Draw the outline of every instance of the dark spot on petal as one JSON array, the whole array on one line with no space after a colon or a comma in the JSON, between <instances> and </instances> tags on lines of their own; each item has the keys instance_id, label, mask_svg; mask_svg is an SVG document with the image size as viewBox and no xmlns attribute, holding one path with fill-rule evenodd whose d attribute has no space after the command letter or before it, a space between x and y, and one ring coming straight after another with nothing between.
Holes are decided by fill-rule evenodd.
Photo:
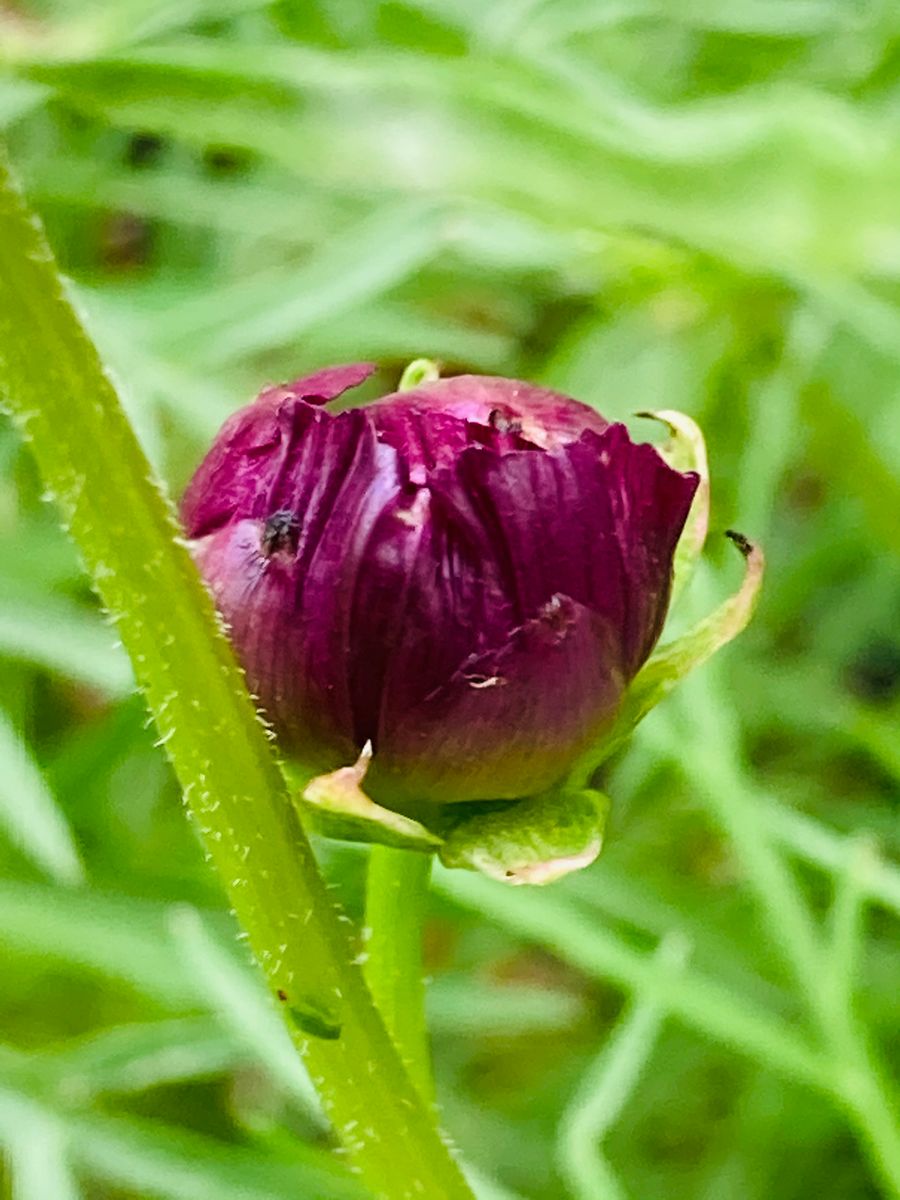
<instances>
[{"instance_id":1,"label":"dark spot on petal","mask_svg":"<svg viewBox=\"0 0 900 1200\"><path fill-rule=\"evenodd\" d=\"M267 559L279 552L286 552L292 554L296 552L299 538L300 522L294 513L289 510L279 510L270 516L265 522L260 541L260 551Z\"/></svg>"},{"instance_id":2,"label":"dark spot on petal","mask_svg":"<svg viewBox=\"0 0 900 1200\"><path fill-rule=\"evenodd\" d=\"M288 998L287 993L282 989L278 989L276 994L279 1001L286 1002Z\"/></svg>"},{"instance_id":3,"label":"dark spot on petal","mask_svg":"<svg viewBox=\"0 0 900 1200\"><path fill-rule=\"evenodd\" d=\"M509 412L499 408L493 408L488 415L488 423L497 433L517 435L522 432L522 421L513 416Z\"/></svg>"}]
</instances>

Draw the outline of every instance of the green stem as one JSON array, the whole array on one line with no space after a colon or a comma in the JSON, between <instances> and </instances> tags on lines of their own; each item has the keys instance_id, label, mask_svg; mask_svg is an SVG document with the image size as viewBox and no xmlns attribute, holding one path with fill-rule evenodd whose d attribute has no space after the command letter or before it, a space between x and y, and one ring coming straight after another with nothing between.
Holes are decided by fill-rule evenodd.
<instances>
[{"instance_id":1,"label":"green stem","mask_svg":"<svg viewBox=\"0 0 900 1200\"><path fill-rule=\"evenodd\" d=\"M369 932L364 973L372 995L405 1065L424 1098L431 1101L433 1093L425 1007L425 990L422 966L422 932L432 861L431 855L373 844L368 867L366 898L366 925Z\"/></svg>"},{"instance_id":2,"label":"green stem","mask_svg":"<svg viewBox=\"0 0 900 1200\"><path fill-rule=\"evenodd\" d=\"M182 540L173 513L140 448L96 352L64 295L49 248L0 160L0 393L32 449L46 484L130 656L203 842L274 994L279 997L294 1042L303 1055L337 1133L371 1191L379 1198L472 1198L434 1123L432 1114L408 1076L353 962L349 936L328 896L229 645Z\"/></svg>"}]
</instances>

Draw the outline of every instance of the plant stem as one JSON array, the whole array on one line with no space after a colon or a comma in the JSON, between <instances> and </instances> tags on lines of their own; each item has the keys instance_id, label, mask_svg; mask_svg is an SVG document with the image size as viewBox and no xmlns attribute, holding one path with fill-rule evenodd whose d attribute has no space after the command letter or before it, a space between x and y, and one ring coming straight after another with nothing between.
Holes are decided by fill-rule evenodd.
<instances>
[{"instance_id":1,"label":"plant stem","mask_svg":"<svg viewBox=\"0 0 900 1200\"><path fill-rule=\"evenodd\" d=\"M374 1195L387 1198L472 1198L434 1124L432 1114L405 1071L353 961L348 934L328 896L228 642L184 544L171 510L140 448L96 352L65 296L49 248L0 160L0 393L32 448L42 474L132 661L203 842L273 992L279 997L294 1042L301 1051L337 1133Z\"/></svg>"},{"instance_id":2,"label":"plant stem","mask_svg":"<svg viewBox=\"0 0 900 1200\"><path fill-rule=\"evenodd\" d=\"M432 1100L433 1092L425 1008L425 990L422 966L422 933L432 861L432 855L373 844L369 861L366 894L366 925L369 932L364 973L376 1005L413 1080L425 1100Z\"/></svg>"}]
</instances>

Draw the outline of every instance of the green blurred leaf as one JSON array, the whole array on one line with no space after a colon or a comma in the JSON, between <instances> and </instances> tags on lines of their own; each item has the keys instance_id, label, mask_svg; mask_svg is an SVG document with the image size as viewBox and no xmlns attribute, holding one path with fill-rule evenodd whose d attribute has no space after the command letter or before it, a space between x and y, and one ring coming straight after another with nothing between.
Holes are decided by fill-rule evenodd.
<instances>
[{"instance_id":1,"label":"green blurred leaf","mask_svg":"<svg viewBox=\"0 0 900 1200\"><path fill-rule=\"evenodd\" d=\"M45 1057L45 1066L55 1077L55 1088L63 1098L81 1103L102 1095L127 1095L155 1088L229 1073L256 1060L243 1041L233 1036L217 1020L207 1017L188 1017L112 1027L49 1052Z\"/></svg>"},{"instance_id":2,"label":"green blurred leaf","mask_svg":"<svg viewBox=\"0 0 900 1200\"><path fill-rule=\"evenodd\" d=\"M558 1151L562 1168L575 1196L582 1200L623 1200L626 1192L599 1146L620 1114L655 1048L666 1013L664 997L666 975L683 968L690 947L683 937L673 933L661 944L653 959L661 975L659 990L634 1002L618 1024L583 1078L561 1121Z\"/></svg>"},{"instance_id":3,"label":"green blurred leaf","mask_svg":"<svg viewBox=\"0 0 900 1200\"><path fill-rule=\"evenodd\" d=\"M28 603L0 600L0 655L30 663L108 694L123 695L132 690L134 683L127 657L117 645L116 635L112 629L104 626L100 619L83 608L41 595Z\"/></svg>"},{"instance_id":4,"label":"green blurred leaf","mask_svg":"<svg viewBox=\"0 0 900 1200\"><path fill-rule=\"evenodd\" d=\"M442 977L432 983L427 992L429 1026L438 1037L513 1037L569 1028L586 1015L582 1001L575 994L536 985L483 983L460 975L454 978Z\"/></svg>"},{"instance_id":5,"label":"green blurred leaf","mask_svg":"<svg viewBox=\"0 0 900 1200\"><path fill-rule=\"evenodd\" d=\"M390 207L365 219L357 227L344 231L303 264L218 290L214 297L203 295L176 306L159 316L151 333L152 340L169 351L189 347L194 364L219 367L235 358L299 338L308 327L325 321L333 314L376 297L438 253L445 214L431 205Z\"/></svg>"},{"instance_id":6,"label":"green blurred leaf","mask_svg":"<svg viewBox=\"0 0 900 1200\"><path fill-rule=\"evenodd\" d=\"M67 1138L59 1123L36 1107L10 1102L0 1091L0 1140L6 1143L10 1164L11 1186L11 1200L79 1200L82 1193L69 1164Z\"/></svg>"},{"instance_id":7,"label":"green blurred leaf","mask_svg":"<svg viewBox=\"0 0 900 1200\"><path fill-rule=\"evenodd\" d=\"M66 884L81 883L84 878L83 866L71 831L64 815L23 739L4 713L0 709L0 822L12 842L44 873L58 882Z\"/></svg>"},{"instance_id":8,"label":"green blurred leaf","mask_svg":"<svg viewBox=\"0 0 900 1200\"><path fill-rule=\"evenodd\" d=\"M91 893L65 891L42 885L0 880L0 940L7 954L13 953L35 959L43 965L54 963L121 982L161 1005L181 1010L197 1004L197 981L181 966L166 935L167 907L156 903Z\"/></svg>"},{"instance_id":9,"label":"green blurred leaf","mask_svg":"<svg viewBox=\"0 0 900 1200\"><path fill-rule=\"evenodd\" d=\"M49 1109L4 1087L0 1087L0 1131L13 1138L23 1127L36 1133L41 1128L64 1147L71 1162L90 1178L160 1200L294 1200L299 1194L314 1200L361 1200L365 1193L337 1162L321 1151L297 1144L291 1161L284 1161L159 1123L106 1114L83 1114L63 1108ZM68 1200L63 1192L31 1192L29 1200ZM31 1176L37 1184L51 1179L52 1159L45 1160L43 1176Z\"/></svg>"}]
</instances>

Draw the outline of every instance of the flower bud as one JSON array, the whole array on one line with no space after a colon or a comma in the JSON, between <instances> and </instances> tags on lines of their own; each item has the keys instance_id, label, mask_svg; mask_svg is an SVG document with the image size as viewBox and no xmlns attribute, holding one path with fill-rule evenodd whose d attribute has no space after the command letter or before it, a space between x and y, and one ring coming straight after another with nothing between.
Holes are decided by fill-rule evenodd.
<instances>
[{"instance_id":1,"label":"flower bud","mask_svg":"<svg viewBox=\"0 0 900 1200\"><path fill-rule=\"evenodd\" d=\"M671 468L652 446L632 443L624 426L607 422L590 407L555 392L499 377L463 376L428 382L362 407L331 413L323 405L365 380L374 368L361 364L327 369L290 384L270 388L227 421L187 490L181 513L199 565L227 624L250 685L286 749L317 771L329 771L353 762L368 743L373 751L366 790L388 808L520 798L552 787L615 720L625 690L659 639L669 602L673 557L699 478Z\"/></svg>"}]
</instances>

